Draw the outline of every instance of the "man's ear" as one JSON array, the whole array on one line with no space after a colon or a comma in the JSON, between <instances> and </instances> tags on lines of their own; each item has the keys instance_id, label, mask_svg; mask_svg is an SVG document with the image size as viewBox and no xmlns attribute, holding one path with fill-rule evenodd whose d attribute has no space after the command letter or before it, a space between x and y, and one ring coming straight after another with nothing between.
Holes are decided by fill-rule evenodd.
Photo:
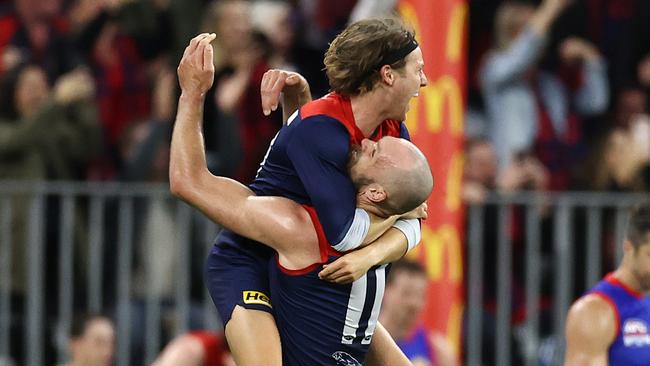
<instances>
[{"instance_id":1,"label":"man's ear","mask_svg":"<svg viewBox=\"0 0 650 366\"><path fill-rule=\"evenodd\" d=\"M392 69L390 65L385 65L380 68L380 74L382 81L386 84L390 86L392 86L395 80L394 70Z\"/></svg>"},{"instance_id":2,"label":"man's ear","mask_svg":"<svg viewBox=\"0 0 650 366\"><path fill-rule=\"evenodd\" d=\"M375 204L381 203L387 199L387 194L383 187L376 183L372 183L365 187L364 187L360 193L360 195L364 196L367 200Z\"/></svg>"}]
</instances>

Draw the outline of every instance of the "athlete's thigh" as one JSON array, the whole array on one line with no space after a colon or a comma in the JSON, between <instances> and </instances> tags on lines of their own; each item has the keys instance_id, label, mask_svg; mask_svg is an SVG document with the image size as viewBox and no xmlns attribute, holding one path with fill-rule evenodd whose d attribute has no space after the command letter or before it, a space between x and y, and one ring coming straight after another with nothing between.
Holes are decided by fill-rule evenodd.
<instances>
[{"instance_id":1,"label":"athlete's thigh","mask_svg":"<svg viewBox=\"0 0 650 366\"><path fill-rule=\"evenodd\" d=\"M234 310L230 320L226 326L225 333L228 344L235 362L239 366L282 366L282 354L280 336L273 317L270 313L251 309L247 309L237 305Z\"/></svg>"},{"instance_id":2,"label":"athlete's thigh","mask_svg":"<svg viewBox=\"0 0 650 366\"><path fill-rule=\"evenodd\" d=\"M240 366L281 365L281 346L270 300L268 269L269 258L276 253L258 243L226 231L220 237L208 256L205 273L206 284L225 327L226 338L236 363Z\"/></svg>"}]
</instances>

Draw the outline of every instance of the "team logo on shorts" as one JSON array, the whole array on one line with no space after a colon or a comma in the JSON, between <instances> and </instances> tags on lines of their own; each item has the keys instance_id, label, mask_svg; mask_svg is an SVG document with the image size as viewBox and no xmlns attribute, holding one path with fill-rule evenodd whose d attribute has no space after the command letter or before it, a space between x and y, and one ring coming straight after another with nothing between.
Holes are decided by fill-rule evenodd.
<instances>
[{"instance_id":1,"label":"team logo on shorts","mask_svg":"<svg viewBox=\"0 0 650 366\"><path fill-rule=\"evenodd\" d=\"M272 308L271 302L269 297L263 293L258 291L242 291L244 304L253 304L264 305Z\"/></svg>"},{"instance_id":2,"label":"team logo on shorts","mask_svg":"<svg viewBox=\"0 0 650 366\"><path fill-rule=\"evenodd\" d=\"M332 354L332 357L337 361L337 365L344 366L362 366L362 364L354 358L354 357L347 353L342 351L337 351Z\"/></svg>"},{"instance_id":3,"label":"team logo on shorts","mask_svg":"<svg viewBox=\"0 0 650 366\"><path fill-rule=\"evenodd\" d=\"M624 323L623 330L623 335L624 345L627 347L641 347L650 345L650 336L648 333L648 328L645 322L639 319L629 319Z\"/></svg>"}]
</instances>

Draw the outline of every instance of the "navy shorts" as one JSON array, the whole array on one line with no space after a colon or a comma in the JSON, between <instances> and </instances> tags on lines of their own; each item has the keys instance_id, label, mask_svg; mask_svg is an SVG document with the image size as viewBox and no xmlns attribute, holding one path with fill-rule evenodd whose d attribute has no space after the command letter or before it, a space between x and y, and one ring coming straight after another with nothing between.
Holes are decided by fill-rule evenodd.
<instances>
[{"instance_id":1,"label":"navy shorts","mask_svg":"<svg viewBox=\"0 0 650 366\"><path fill-rule=\"evenodd\" d=\"M275 255L275 251L260 243L238 235L225 229L218 238L207 258L205 270L205 279L206 285L223 323L224 327L228 322L236 305L249 309L260 310L274 314L270 299L269 284L269 261Z\"/></svg>"}]
</instances>

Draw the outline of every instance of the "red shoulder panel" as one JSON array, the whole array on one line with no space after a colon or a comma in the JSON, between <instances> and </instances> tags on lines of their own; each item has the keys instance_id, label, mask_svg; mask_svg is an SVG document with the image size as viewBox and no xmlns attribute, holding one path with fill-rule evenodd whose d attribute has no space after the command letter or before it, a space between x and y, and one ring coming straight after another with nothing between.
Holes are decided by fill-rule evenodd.
<instances>
[{"instance_id":1,"label":"red shoulder panel","mask_svg":"<svg viewBox=\"0 0 650 366\"><path fill-rule=\"evenodd\" d=\"M385 120L378 128L372 138L375 142L385 136L400 137L401 133L401 122L394 120Z\"/></svg>"},{"instance_id":2,"label":"red shoulder panel","mask_svg":"<svg viewBox=\"0 0 650 366\"><path fill-rule=\"evenodd\" d=\"M330 93L325 96L309 103L303 106L300 110L301 119L305 119L317 115L323 115L331 117L343 124L348 131L350 136L350 143L355 144L359 144L364 137L363 134L356 125L352 111L351 104L349 98L340 95L336 93Z\"/></svg>"}]
</instances>

